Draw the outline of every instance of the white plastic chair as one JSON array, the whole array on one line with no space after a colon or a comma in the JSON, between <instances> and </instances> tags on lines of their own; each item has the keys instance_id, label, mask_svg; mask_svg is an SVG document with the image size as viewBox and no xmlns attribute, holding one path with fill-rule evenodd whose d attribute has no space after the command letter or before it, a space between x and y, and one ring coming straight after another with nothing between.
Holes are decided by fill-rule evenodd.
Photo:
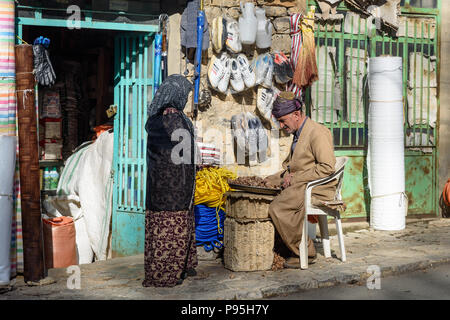
<instances>
[{"instance_id":1,"label":"white plastic chair","mask_svg":"<svg viewBox=\"0 0 450 320\"><path fill-rule=\"evenodd\" d=\"M308 243L307 239L308 233L307 215L318 215L320 232L325 256L327 258L331 257L330 240L329 240L327 216L329 215L335 218L336 227L339 243L342 263L346 261L346 257L343 234L340 213L338 210L325 206L314 206L311 201L311 194L314 187L325 184L333 180L337 179L338 183L336 187L335 201L330 202L330 204L339 205L343 205L341 194L341 190L345 165L349 158L347 157L336 157L335 173L325 178L319 179L308 183L305 192L305 219L303 225L303 229L301 242L299 246L300 254L300 265L301 269L308 269Z\"/></svg>"}]
</instances>

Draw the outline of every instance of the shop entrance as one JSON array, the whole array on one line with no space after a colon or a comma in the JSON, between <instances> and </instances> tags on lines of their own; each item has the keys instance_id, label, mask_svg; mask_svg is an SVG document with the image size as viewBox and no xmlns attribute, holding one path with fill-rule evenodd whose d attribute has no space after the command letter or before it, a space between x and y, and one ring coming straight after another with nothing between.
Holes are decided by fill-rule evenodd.
<instances>
[{"instance_id":1,"label":"shop entrance","mask_svg":"<svg viewBox=\"0 0 450 320\"><path fill-rule=\"evenodd\" d=\"M63 143L61 160L58 165L62 167L63 161L73 152L71 148L91 139L94 127L103 124L114 124L114 155L112 171L114 182L112 209L112 256L124 256L143 252L144 245L146 164L145 160L146 144L145 126L147 105L152 100L153 66L153 38L159 26L151 24L130 24L107 22L94 22L88 19L81 21L81 29L69 30L66 25L66 20L61 19L23 18L19 17L16 24L18 37L31 44L39 35L51 39L49 51L51 60L56 72L57 82L70 74L70 78L75 79L79 86L74 85L74 99L80 98L81 107L75 119L66 115L66 121L71 121L71 127L67 123L61 127L72 128L76 126L76 134L71 132L72 141L70 145ZM47 90L58 88L56 84L51 88L38 88L37 93L42 99ZM106 110L110 108L118 110L114 118L108 118ZM55 163L42 163L52 167Z\"/></svg>"},{"instance_id":2,"label":"shop entrance","mask_svg":"<svg viewBox=\"0 0 450 320\"><path fill-rule=\"evenodd\" d=\"M62 159L66 160L80 144L92 140L95 126L108 124L112 125L112 119L108 118L106 111L114 102L114 83L113 79L114 65L114 40L117 36L118 31L96 30L71 30L60 28L23 26L23 40L31 43L40 36L50 39L48 50L51 62L56 75L56 82L51 86L44 86L38 85L37 91L40 120L49 118L54 119L61 119L61 133L51 137L57 143L62 145L61 155L57 154L40 157L44 160ZM49 106L53 106L52 100L60 106L58 114L49 114ZM41 147L45 150L44 139L49 137L40 137ZM45 123L40 121L41 127L45 129ZM41 135L45 130L40 130Z\"/></svg>"}]
</instances>

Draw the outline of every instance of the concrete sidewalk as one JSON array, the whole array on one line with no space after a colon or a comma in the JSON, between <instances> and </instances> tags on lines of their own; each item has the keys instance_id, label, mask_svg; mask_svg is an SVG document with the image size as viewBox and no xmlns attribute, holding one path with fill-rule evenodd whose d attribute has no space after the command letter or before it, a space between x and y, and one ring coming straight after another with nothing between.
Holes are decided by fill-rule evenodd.
<instances>
[{"instance_id":1,"label":"concrete sidewalk","mask_svg":"<svg viewBox=\"0 0 450 320\"><path fill-rule=\"evenodd\" d=\"M332 258L324 258L321 244L316 244L318 255L317 262L305 270L284 269L276 271L248 272L233 272L224 268L221 260L199 261L197 276L188 278L180 285L173 288L145 288L141 286L144 276L144 268L143 255L108 260L81 266L81 289L68 289L67 285L69 276L66 269L49 269L49 275L56 283L40 286L27 286L20 275L16 278L11 290L0 294L0 300L19 299L130 299L144 300L149 299L190 299L214 300L219 299L258 299L286 294L303 290L349 283L365 283L371 274L367 268L372 265L379 266L382 276L397 274L423 269L437 264L450 263L450 219L425 219L408 223L404 231L376 231L368 229L354 230L354 226L347 226L348 231L345 235L345 243L347 251L347 262L343 263L337 258L340 256L337 237L331 236Z\"/></svg>"}]
</instances>

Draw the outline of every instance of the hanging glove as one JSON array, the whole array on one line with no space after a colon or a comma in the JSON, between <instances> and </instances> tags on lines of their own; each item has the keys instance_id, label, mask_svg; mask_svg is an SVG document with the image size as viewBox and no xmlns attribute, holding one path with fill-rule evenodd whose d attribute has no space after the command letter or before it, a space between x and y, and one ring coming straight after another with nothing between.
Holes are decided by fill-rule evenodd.
<instances>
[{"instance_id":1,"label":"hanging glove","mask_svg":"<svg viewBox=\"0 0 450 320\"><path fill-rule=\"evenodd\" d=\"M48 52L42 44L33 45L34 67L34 73L36 81L40 84L44 86L50 86L55 83L56 75L54 71L49 57Z\"/></svg>"},{"instance_id":2,"label":"hanging glove","mask_svg":"<svg viewBox=\"0 0 450 320\"><path fill-rule=\"evenodd\" d=\"M43 37L43 36L39 36L41 37L36 38L33 44L35 45L40 44L42 44L47 50L50 44L50 39L46 38Z\"/></svg>"}]
</instances>

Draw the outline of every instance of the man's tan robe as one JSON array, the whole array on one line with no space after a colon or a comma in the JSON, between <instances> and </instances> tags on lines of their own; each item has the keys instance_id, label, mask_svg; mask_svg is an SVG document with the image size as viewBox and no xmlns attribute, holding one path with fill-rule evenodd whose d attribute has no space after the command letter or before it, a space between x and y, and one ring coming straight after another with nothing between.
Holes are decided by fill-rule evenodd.
<instances>
[{"instance_id":1,"label":"man's tan robe","mask_svg":"<svg viewBox=\"0 0 450 320\"><path fill-rule=\"evenodd\" d=\"M293 153L291 152L283 163L282 170L268 177L267 180L275 185L282 185L284 175L289 173L287 168L290 167L290 171L293 175L290 186L277 195L269 206L269 214L275 226L283 241L290 250L298 256L302 233L302 229L305 215L304 202L306 186L308 182L318 179L326 177L334 173L336 159L334 153L334 149L332 137L330 130L324 126L315 122L308 117L299 137ZM314 188L311 196L319 200L333 200L335 193L337 181L332 181L331 183Z\"/></svg>"}]
</instances>

